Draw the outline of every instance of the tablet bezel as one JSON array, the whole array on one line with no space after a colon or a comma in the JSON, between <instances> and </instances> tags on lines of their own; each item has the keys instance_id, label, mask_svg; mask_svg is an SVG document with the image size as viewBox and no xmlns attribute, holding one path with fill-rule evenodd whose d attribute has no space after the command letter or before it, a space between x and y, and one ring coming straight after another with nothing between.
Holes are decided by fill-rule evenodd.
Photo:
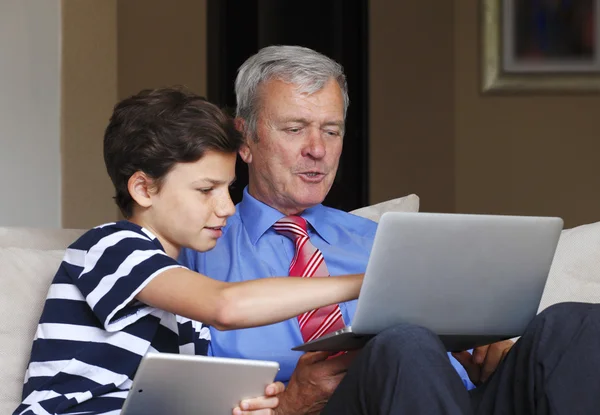
<instances>
[{"instance_id":1,"label":"tablet bezel","mask_svg":"<svg viewBox=\"0 0 600 415\"><path fill-rule=\"evenodd\" d=\"M232 409L239 404L240 400L264 395L265 387L273 381L279 369L278 362L163 353L149 353L144 356L136 374L133 383L122 410L122 415L175 413L179 415L195 415L199 413L222 414L231 414Z\"/></svg>"}]
</instances>

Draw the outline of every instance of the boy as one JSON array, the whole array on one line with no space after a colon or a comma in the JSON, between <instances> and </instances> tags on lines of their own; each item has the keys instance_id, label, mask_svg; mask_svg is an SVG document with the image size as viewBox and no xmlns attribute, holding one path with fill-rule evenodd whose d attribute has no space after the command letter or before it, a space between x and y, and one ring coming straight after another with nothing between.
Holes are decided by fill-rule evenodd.
<instances>
[{"instance_id":1,"label":"boy","mask_svg":"<svg viewBox=\"0 0 600 415\"><path fill-rule=\"evenodd\" d=\"M210 336L208 325L223 330L269 324L287 319L319 307L356 298L362 281L359 275L335 278L273 278L230 284L217 281L184 268L176 260L183 246L204 252L214 247L229 216L235 212L228 190L233 181L236 156L241 140L230 119L215 106L198 96L180 89L144 90L117 104L105 133L104 142L105 165L116 191L115 200L126 220L99 226L90 230L69 247L50 288L34 341L23 390L23 401L14 414L60 414L64 413L119 414L142 357L149 351L194 354L206 354ZM267 397L249 400L249 410L269 409L277 406L276 394L282 391L284 385L277 383L266 388Z\"/></svg>"}]
</instances>

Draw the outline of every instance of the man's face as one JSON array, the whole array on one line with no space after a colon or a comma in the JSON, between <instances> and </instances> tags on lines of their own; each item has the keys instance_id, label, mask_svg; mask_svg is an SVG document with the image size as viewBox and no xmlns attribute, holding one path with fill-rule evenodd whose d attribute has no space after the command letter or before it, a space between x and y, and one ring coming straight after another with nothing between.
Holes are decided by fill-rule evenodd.
<instances>
[{"instance_id":1,"label":"man's face","mask_svg":"<svg viewBox=\"0 0 600 415\"><path fill-rule=\"evenodd\" d=\"M332 186L337 170L342 149L342 142L344 130L344 107L342 93L336 81L332 79L319 91L310 95L298 92L295 85L276 80L267 81L259 89L259 99L260 107L256 129L258 141L249 136L245 136L246 143L240 151L241 158L249 165L249 194L285 214L296 214L323 201Z\"/></svg>"},{"instance_id":2,"label":"man's face","mask_svg":"<svg viewBox=\"0 0 600 415\"><path fill-rule=\"evenodd\" d=\"M236 154L209 151L198 161L187 163L177 163L165 177L159 191L152 193L152 204L142 225L150 230L157 236L168 252L178 252L181 247L187 247L202 252L212 249L222 234L221 228L225 225L228 217L236 212L229 193L229 186L235 177L235 166Z\"/></svg>"}]
</instances>

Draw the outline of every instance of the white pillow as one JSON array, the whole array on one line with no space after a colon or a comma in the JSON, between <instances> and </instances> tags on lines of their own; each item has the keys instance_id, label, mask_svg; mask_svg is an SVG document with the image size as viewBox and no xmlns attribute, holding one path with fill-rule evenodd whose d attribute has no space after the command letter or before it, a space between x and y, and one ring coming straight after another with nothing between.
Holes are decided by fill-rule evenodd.
<instances>
[{"instance_id":1,"label":"white pillow","mask_svg":"<svg viewBox=\"0 0 600 415\"><path fill-rule=\"evenodd\" d=\"M539 308L540 311L555 303L571 301L596 303L600 302L600 222L597 222L562 231L546 285Z\"/></svg>"},{"instance_id":2,"label":"white pillow","mask_svg":"<svg viewBox=\"0 0 600 415\"><path fill-rule=\"evenodd\" d=\"M373 221L378 222L382 214L389 211L392 212L418 212L420 200L416 194L411 194L406 196L386 201L354 210L350 212L350 213L373 220Z\"/></svg>"},{"instance_id":3,"label":"white pillow","mask_svg":"<svg viewBox=\"0 0 600 415\"><path fill-rule=\"evenodd\" d=\"M0 248L11 247L50 250L65 249L83 234L86 231L82 229L63 229L41 228L11 227L0 227Z\"/></svg>"},{"instance_id":4,"label":"white pillow","mask_svg":"<svg viewBox=\"0 0 600 415\"><path fill-rule=\"evenodd\" d=\"M8 414L13 412L20 403L23 383L26 366L30 356L31 345L47 293L48 289L64 255L64 250L40 250L21 248L0 248L0 386L0 414Z\"/></svg>"}]
</instances>

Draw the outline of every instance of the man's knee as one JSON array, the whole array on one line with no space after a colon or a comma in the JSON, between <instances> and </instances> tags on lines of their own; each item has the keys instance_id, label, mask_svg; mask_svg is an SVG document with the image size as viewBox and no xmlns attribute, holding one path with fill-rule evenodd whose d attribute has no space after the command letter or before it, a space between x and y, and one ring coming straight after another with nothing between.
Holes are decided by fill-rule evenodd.
<instances>
[{"instance_id":1,"label":"man's knee","mask_svg":"<svg viewBox=\"0 0 600 415\"><path fill-rule=\"evenodd\" d=\"M378 353L389 351L396 353L409 353L412 351L418 351L429 347L438 348L441 344L439 338L432 332L424 327L407 324L399 324L381 332L368 343L367 347L377 350Z\"/></svg>"},{"instance_id":2,"label":"man's knee","mask_svg":"<svg viewBox=\"0 0 600 415\"><path fill-rule=\"evenodd\" d=\"M567 332L576 330L584 324L584 322L594 321L600 324L600 304L569 302L555 304L545 309L536 316L528 328L527 332L539 332L543 329L546 333L554 333Z\"/></svg>"},{"instance_id":3,"label":"man's knee","mask_svg":"<svg viewBox=\"0 0 600 415\"><path fill-rule=\"evenodd\" d=\"M572 302L565 302L552 305L542 311L535 319L542 319L548 321L557 321L561 322L574 321L581 321L581 319L586 318L600 319L600 304Z\"/></svg>"},{"instance_id":4,"label":"man's knee","mask_svg":"<svg viewBox=\"0 0 600 415\"><path fill-rule=\"evenodd\" d=\"M399 373L403 373L402 380L411 379L414 375L425 379L426 373L431 375L430 380L439 376L439 368L445 365L451 366L445 350L438 336L429 330L419 326L401 324L382 331L367 343L360 355L360 361L363 369L372 375L374 379L385 379L392 378L398 380Z\"/></svg>"}]
</instances>

